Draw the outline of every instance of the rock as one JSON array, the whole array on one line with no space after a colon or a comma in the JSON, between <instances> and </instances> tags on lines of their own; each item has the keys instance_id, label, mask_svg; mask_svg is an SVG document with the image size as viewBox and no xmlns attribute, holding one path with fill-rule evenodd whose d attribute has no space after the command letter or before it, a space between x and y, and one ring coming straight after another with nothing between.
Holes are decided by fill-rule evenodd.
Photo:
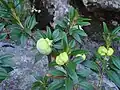
<instances>
[{"instance_id":1,"label":"rock","mask_svg":"<svg viewBox=\"0 0 120 90\"><path fill-rule=\"evenodd\" d=\"M120 11L120 0L82 0L85 6L90 10L90 8L94 9L93 8L95 9L98 8L101 8L109 10L115 10Z\"/></svg>"},{"instance_id":2,"label":"rock","mask_svg":"<svg viewBox=\"0 0 120 90\"><path fill-rule=\"evenodd\" d=\"M87 38L86 39L85 37L84 42L81 48L84 50L87 50L88 51L87 58L88 59L89 59L94 56L97 50L97 48L101 45L97 43L96 42L91 40Z\"/></svg>"},{"instance_id":3,"label":"rock","mask_svg":"<svg viewBox=\"0 0 120 90\"><path fill-rule=\"evenodd\" d=\"M10 77L2 82L0 86L0 90L31 90L32 83L37 80L32 76L36 75L39 76L43 76L47 73L48 69L48 61L46 56L41 57L39 61L35 64L34 64L36 52L38 51L34 50L30 50L32 49L31 44L24 47L18 46L17 45L8 43L0 42L0 54L8 53L12 53L14 55L13 60L15 63L14 70L10 73ZM81 48L86 49L90 52L89 53L87 57L89 60L92 56L93 57L94 54L97 49L97 48L100 44L86 38L84 41L83 47ZM118 89L114 83L109 80L105 77L103 79L104 84L102 85L104 85L106 89L104 90L110 90L111 87L112 89L113 90L118 90ZM91 83L96 84L98 83L98 75L96 73L92 72L89 76L89 79L88 79ZM84 65L81 65L81 64L77 66L77 70L86 69L86 67L82 66ZM16 48L8 47L1 47L1 46L6 44L10 45L9 44L14 46Z\"/></svg>"},{"instance_id":4,"label":"rock","mask_svg":"<svg viewBox=\"0 0 120 90\"><path fill-rule=\"evenodd\" d=\"M117 86L111 81L104 76L103 78L103 82L102 87L103 85L104 90L119 90ZM93 84L93 85L97 86L99 82L99 75L96 73L92 71L91 71L88 77L87 76L87 80ZM77 66L77 70L87 69L90 70L90 69L80 64ZM94 89L97 90L98 90L98 88ZM80 90L81 90L81 89L80 88Z\"/></svg>"},{"instance_id":5,"label":"rock","mask_svg":"<svg viewBox=\"0 0 120 90\"><path fill-rule=\"evenodd\" d=\"M40 29L44 29L47 27L45 26L50 26L50 22L54 22L52 21L55 20L62 18L68 11L69 7L68 0L30 0L32 8L34 7L35 10L34 11L33 13L35 14L37 22L38 22L37 27ZM35 11L36 9L37 11L39 10L42 12L39 13Z\"/></svg>"},{"instance_id":6,"label":"rock","mask_svg":"<svg viewBox=\"0 0 120 90\"><path fill-rule=\"evenodd\" d=\"M39 61L35 64L34 65L35 57L35 56L37 52L37 50L31 50L32 48L31 46L27 45L24 47L18 46L14 44L8 43L0 42L0 55L2 54L9 53L7 54L12 54L14 55L13 60L15 63L14 70L10 73L10 77L2 82L0 86L0 90L31 90L32 83L35 81L34 75L38 75L41 76L45 75L48 70L48 64L47 57L45 56L41 57ZM11 45L12 45L16 48L8 47L1 47L2 45L6 45L4 44Z\"/></svg>"},{"instance_id":7,"label":"rock","mask_svg":"<svg viewBox=\"0 0 120 90\"><path fill-rule=\"evenodd\" d=\"M46 8L50 6L48 5L46 0L30 0L31 4L31 8L32 6L31 11L31 12L35 14L36 20L38 23L36 26L37 28L42 29L46 29L46 26L49 26L50 23L53 19L53 15L52 15L48 12L48 8ZM38 12L39 11L41 12Z\"/></svg>"},{"instance_id":8,"label":"rock","mask_svg":"<svg viewBox=\"0 0 120 90\"><path fill-rule=\"evenodd\" d=\"M54 5L54 20L57 20L61 18L68 12L69 6L70 6L68 2L70 0L47 0L52 4L50 5ZM48 9L50 12L49 8Z\"/></svg>"}]
</instances>

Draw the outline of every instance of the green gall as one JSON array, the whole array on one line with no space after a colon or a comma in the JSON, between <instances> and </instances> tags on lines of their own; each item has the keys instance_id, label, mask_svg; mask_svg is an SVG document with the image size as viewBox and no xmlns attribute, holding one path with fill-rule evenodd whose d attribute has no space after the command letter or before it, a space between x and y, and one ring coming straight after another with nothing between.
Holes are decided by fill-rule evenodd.
<instances>
[{"instance_id":1,"label":"green gall","mask_svg":"<svg viewBox=\"0 0 120 90\"><path fill-rule=\"evenodd\" d=\"M56 63L59 65L63 65L68 62L68 54L65 52L62 53L58 56L56 58Z\"/></svg>"},{"instance_id":2,"label":"green gall","mask_svg":"<svg viewBox=\"0 0 120 90\"><path fill-rule=\"evenodd\" d=\"M107 54L107 50L105 46L101 46L98 48L98 52L101 56L105 56Z\"/></svg>"},{"instance_id":3,"label":"green gall","mask_svg":"<svg viewBox=\"0 0 120 90\"><path fill-rule=\"evenodd\" d=\"M37 49L41 54L48 55L52 52L52 47L51 49L52 44L52 40L49 40L47 37L46 39L42 38L38 40L36 46Z\"/></svg>"},{"instance_id":4,"label":"green gall","mask_svg":"<svg viewBox=\"0 0 120 90\"><path fill-rule=\"evenodd\" d=\"M109 48L107 52L107 56L109 56L113 55L114 51L112 48Z\"/></svg>"}]
</instances>

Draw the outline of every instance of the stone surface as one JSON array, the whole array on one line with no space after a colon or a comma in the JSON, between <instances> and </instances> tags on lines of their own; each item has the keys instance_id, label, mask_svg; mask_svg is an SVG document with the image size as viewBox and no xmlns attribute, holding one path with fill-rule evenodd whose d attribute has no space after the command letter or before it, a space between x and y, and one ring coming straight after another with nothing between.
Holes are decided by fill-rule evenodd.
<instances>
[{"instance_id":1,"label":"stone surface","mask_svg":"<svg viewBox=\"0 0 120 90\"><path fill-rule=\"evenodd\" d=\"M31 46L27 46L23 48L21 46L17 46L13 44L13 46L16 48L7 47L1 48L1 46L8 44L9 44L11 43L6 43L0 42L0 50L0 54L9 53L11 53L16 56L13 59L15 63L14 72L13 70L10 74L10 78L3 81L3 83L1 85L0 90L31 90L32 83L36 80L35 79L33 76L35 74L39 75L43 75L47 72L48 68L47 64L48 62L46 56L43 56L38 63L34 64L34 59L36 51L37 50L31 50ZM84 41L83 49L88 49L89 51L89 56L88 54L87 58L91 58L97 49L97 48L100 44L86 38ZM105 76L103 80L104 81L104 85L106 89L104 90L110 90L111 87L112 89L113 90L118 90L118 89L113 82L109 81ZM96 83L97 85L98 81L98 77L96 73L92 73L89 77L89 79L92 83ZM78 68L79 71L82 68L84 68L84 66L80 65L76 68Z\"/></svg>"},{"instance_id":2,"label":"stone surface","mask_svg":"<svg viewBox=\"0 0 120 90\"><path fill-rule=\"evenodd\" d=\"M115 84L104 76L103 78L103 82L102 85L105 90L119 90ZM99 77L97 73L96 75L96 73L91 71L90 75L88 76L87 80L93 84L93 85L98 86L99 81ZM82 66L84 65L79 64L77 67L78 70L86 69L91 70L89 68ZM99 88L94 89L97 90ZM81 89L80 88L80 90L81 90Z\"/></svg>"},{"instance_id":3,"label":"stone surface","mask_svg":"<svg viewBox=\"0 0 120 90\"><path fill-rule=\"evenodd\" d=\"M62 18L68 11L69 7L68 0L30 0L31 4L32 9L31 7L31 13L32 11L34 14L35 14L36 18L36 19L38 23L36 26L40 29L44 29L47 27L45 26L50 26L50 23L54 21L55 20ZM36 10L40 10L42 12L39 13L35 11ZM34 9L34 10L33 12L32 10Z\"/></svg>"},{"instance_id":4,"label":"stone surface","mask_svg":"<svg viewBox=\"0 0 120 90\"><path fill-rule=\"evenodd\" d=\"M32 83L35 81L36 81L34 77L34 75L38 75L42 76L45 75L48 70L48 61L46 56L41 57L39 61L35 64L34 65L35 57L35 56L37 52L36 50L30 50L32 49L32 45L31 43L24 47L18 46L14 44L11 44L16 48L8 47L1 47L2 46L8 44L12 45L9 43L0 42L0 49L0 54L8 53L12 53L14 55L13 59L15 63L14 70L10 73L10 77L2 82L0 86L0 90L31 90ZM97 47L101 45L103 43L96 43L96 42L91 40L87 38L83 40L85 41L84 42L82 47L83 49L87 49L89 51L89 55L88 53L87 57L89 60L93 55L97 49ZM118 90L118 89L114 83L109 80L108 80L105 76L103 80L104 82L103 86L104 85L106 89L104 90L110 90L111 87L112 89L113 90ZM97 74L92 72L92 74L90 74L89 78L90 82L94 83L92 84L97 84L98 82L98 76ZM77 69L80 70L84 68L86 68L82 65L78 65Z\"/></svg>"},{"instance_id":5,"label":"stone surface","mask_svg":"<svg viewBox=\"0 0 120 90\"><path fill-rule=\"evenodd\" d=\"M37 52L36 50L30 50L33 48L30 46L29 45L24 47L24 48L20 46L17 46L13 44L13 46L16 48L8 47L1 47L2 46L8 44L10 45L10 43L6 43L0 42L0 50L0 55L7 53L9 54L9 53L14 55L13 60L15 63L14 70L10 73L10 77L8 79L4 80L0 86L1 86L0 88L1 88L0 90L31 90L32 83L35 81L34 75L40 75L40 76L45 74L47 72L48 68L47 62L48 64L47 57L45 56L41 57L39 61L35 64L34 65L35 57L35 56Z\"/></svg>"},{"instance_id":6,"label":"stone surface","mask_svg":"<svg viewBox=\"0 0 120 90\"><path fill-rule=\"evenodd\" d=\"M85 6L89 8L89 7L94 8L101 8L111 10L116 10L120 11L120 0L82 0Z\"/></svg>"},{"instance_id":7,"label":"stone surface","mask_svg":"<svg viewBox=\"0 0 120 90\"><path fill-rule=\"evenodd\" d=\"M55 12L53 14L54 16L54 20L60 19L61 18L67 13L70 6L68 1L70 0L48 0L49 4L49 6L52 5L55 7L52 9L52 12ZM51 8L48 7L48 10L51 14ZM48 6L48 5L47 4L47 6Z\"/></svg>"}]
</instances>

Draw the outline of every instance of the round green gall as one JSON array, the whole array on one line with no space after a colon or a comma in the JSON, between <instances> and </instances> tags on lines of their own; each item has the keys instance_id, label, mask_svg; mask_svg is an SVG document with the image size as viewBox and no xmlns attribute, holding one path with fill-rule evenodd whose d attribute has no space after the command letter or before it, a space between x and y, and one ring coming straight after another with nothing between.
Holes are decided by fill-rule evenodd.
<instances>
[{"instance_id":1,"label":"round green gall","mask_svg":"<svg viewBox=\"0 0 120 90\"><path fill-rule=\"evenodd\" d=\"M86 59L86 55L84 54L77 54L76 57L80 57L78 56L82 57L83 61L84 60Z\"/></svg>"},{"instance_id":2,"label":"round green gall","mask_svg":"<svg viewBox=\"0 0 120 90\"><path fill-rule=\"evenodd\" d=\"M36 46L37 49L41 54L48 55L52 52L52 47L51 49L52 44L52 40L49 40L47 37L46 39L42 38L38 40Z\"/></svg>"},{"instance_id":3,"label":"round green gall","mask_svg":"<svg viewBox=\"0 0 120 90\"><path fill-rule=\"evenodd\" d=\"M59 65L63 65L68 62L68 54L65 52L62 53L58 56L56 58L56 63Z\"/></svg>"},{"instance_id":4,"label":"round green gall","mask_svg":"<svg viewBox=\"0 0 120 90\"><path fill-rule=\"evenodd\" d=\"M107 56L112 56L114 52L115 51L111 48L109 48L107 52Z\"/></svg>"},{"instance_id":5,"label":"round green gall","mask_svg":"<svg viewBox=\"0 0 120 90\"><path fill-rule=\"evenodd\" d=\"M105 56L107 54L107 50L105 46L101 46L98 48L98 52L101 56Z\"/></svg>"}]
</instances>

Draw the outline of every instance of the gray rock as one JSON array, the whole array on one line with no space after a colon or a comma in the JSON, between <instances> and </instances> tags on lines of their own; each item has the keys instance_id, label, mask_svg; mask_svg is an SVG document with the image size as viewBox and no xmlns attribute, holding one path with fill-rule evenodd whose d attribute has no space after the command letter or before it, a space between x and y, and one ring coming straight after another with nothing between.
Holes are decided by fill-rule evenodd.
<instances>
[{"instance_id":1,"label":"gray rock","mask_svg":"<svg viewBox=\"0 0 120 90\"><path fill-rule=\"evenodd\" d=\"M67 13L70 6L68 1L70 0L47 0L48 4L49 5L45 5L48 6L48 8L47 6L48 10L51 14L51 11L54 16L54 20L57 20L61 18ZM49 8L50 5L51 6L52 5L55 7L53 9ZM54 13L53 14L53 12L54 12Z\"/></svg>"},{"instance_id":2,"label":"gray rock","mask_svg":"<svg viewBox=\"0 0 120 90\"><path fill-rule=\"evenodd\" d=\"M104 76L103 75L103 80L102 87L106 89L104 90L119 90L115 84ZM99 75L96 73L91 71L90 75L88 76L87 80L97 87L99 83ZM82 66L84 65L79 64L77 67L77 70L88 69L89 71L89 68ZM97 90L98 90L98 88L94 89Z\"/></svg>"},{"instance_id":3,"label":"gray rock","mask_svg":"<svg viewBox=\"0 0 120 90\"><path fill-rule=\"evenodd\" d=\"M37 50L32 50L31 51L32 47L28 45L24 47L18 46L13 44L13 46L16 48L8 47L1 47L3 45L9 44L11 43L6 43L0 42L0 50L0 54L10 53L14 55L13 60L15 63L14 70L10 73L10 77L2 82L0 86L1 86L0 88L3 88L1 89L0 90L31 90L32 83L36 80L35 79L33 76L37 74L38 75L45 75L45 73L46 73L48 69L48 65L46 64L48 64L47 57L45 56L41 57L39 61L38 62L34 64L35 58L35 56L37 52Z\"/></svg>"},{"instance_id":4,"label":"gray rock","mask_svg":"<svg viewBox=\"0 0 120 90\"><path fill-rule=\"evenodd\" d=\"M87 58L89 59L94 56L97 50L97 48L101 45L97 43L96 42L91 40L87 38L86 39L85 37L84 42L82 46L82 49L85 50L89 51L88 52Z\"/></svg>"},{"instance_id":5,"label":"gray rock","mask_svg":"<svg viewBox=\"0 0 120 90\"><path fill-rule=\"evenodd\" d=\"M10 44L11 43L6 43L0 42L0 54L8 53L12 53L14 55L13 60L15 63L14 70L10 73L10 77L2 82L0 86L0 90L31 90L32 83L37 80L35 80L34 76L33 78L33 75L42 76L46 74L48 70L48 61L46 56L41 57L39 61L35 64L34 65L35 57L37 50L30 50L32 49L31 45L28 45L24 47L18 46L14 44L12 44L15 48L10 47L6 47L2 48L1 46L6 44ZM88 39L87 37L84 41L83 46L83 47L81 48L86 49L89 51L89 55L86 57L89 59L92 57L97 49L97 47L100 47L98 46L102 44L100 44ZM105 77L103 79L104 84L102 85L104 85L106 89L104 90L110 90L111 87L112 89L113 90L118 90L118 89L114 83L109 80ZM97 85L98 81L98 76L97 74L92 72L89 76L89 78L88 80L92 83ZM80 70L84 68L87 68L82 65L78 65L77 69Z\"/></svg>"},{"instance_id":6,"label":"gray rock","mask_svg":"<svg viewBox=\"0 0 120 90\"><path fill-rule=\"evenodd\" d=\"M120 0L82 0L85 6L89 8L89 7L96 8L100 8L112 10L116 10L120 11Z\"/></svg>"}]
</instances>

